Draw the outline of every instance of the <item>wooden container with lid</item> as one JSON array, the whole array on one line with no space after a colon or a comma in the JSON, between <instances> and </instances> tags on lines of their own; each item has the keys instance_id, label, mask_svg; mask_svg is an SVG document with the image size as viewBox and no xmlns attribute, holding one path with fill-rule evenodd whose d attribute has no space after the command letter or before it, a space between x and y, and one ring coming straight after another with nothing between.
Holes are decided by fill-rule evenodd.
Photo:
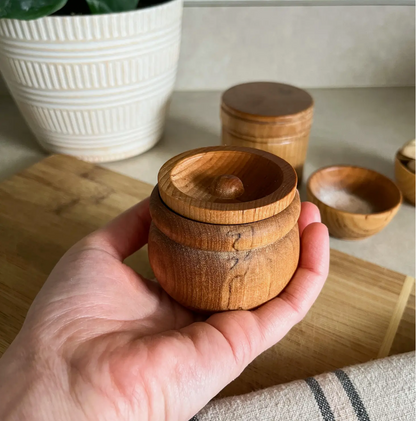
<instances>
[{"instance_id":1,"label":"wooden container with lid","mask_svg":"<svg viewBox=\"0 0 416 421\"><path fill-rule=\"evenodd\" d=\"M302 178L304 162L305 162L313 113L313 99L306 91L289 85L270 82L254 82L234 86L223 93L221 107L222 133L222 145L231 145L258 148L272 153L285 159L295 168L300 182Z\"/></svg>"},{"instance_id":2,"label":"wooden container with lid","mask_svg":"<svg viewBox=\"0 0 416 421\"><path fill-rule=\"evenodd\" d=\"M297 176L291 165L277 156L260 150L240 147L208 147L194 150L180 154L164 164L158 175L158 183L151 194L150 209L152 220L148 247L150 264L158 281L168 294L181 304L191 309L206 312L255 308L278 295L290 280L298 265L299 253L299 235L297 222L300 212L300 201L297 189Z\"/></svg>"}]
</instances>

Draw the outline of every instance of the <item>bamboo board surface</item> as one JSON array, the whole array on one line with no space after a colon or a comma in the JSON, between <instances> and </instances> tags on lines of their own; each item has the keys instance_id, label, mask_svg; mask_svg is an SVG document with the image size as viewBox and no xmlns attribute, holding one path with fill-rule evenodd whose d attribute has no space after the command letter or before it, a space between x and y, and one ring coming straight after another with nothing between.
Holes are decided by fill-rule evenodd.
<instances>
[{"instance_id":1,"label":"bamboo board surface","mask_svg":"<svg viewBox=\"0 0 416 421\"><path fill-rule=\"evenodd\" d=\"M51 156L7 180L0 183L0 356L19 331L31 303L53 267L65 251L78 240L150 194L152 186L94 165L63 156ZM332 249L330 274L322 293L305 319L299 324L279 343L261 355L233 382L222 391L221 396L235 395L382 357L415 349L414 279L336 251ZM149 278L152 274L147 258L147 249L143 248L128 259L126 263Z\"/></svg>"}]
</instances>

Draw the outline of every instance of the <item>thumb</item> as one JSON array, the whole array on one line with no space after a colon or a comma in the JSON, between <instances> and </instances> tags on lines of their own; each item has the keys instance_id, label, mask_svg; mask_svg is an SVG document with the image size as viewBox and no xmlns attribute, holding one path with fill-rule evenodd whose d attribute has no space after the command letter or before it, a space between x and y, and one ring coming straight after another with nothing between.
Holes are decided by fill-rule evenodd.
<instances>
[{"instance_id":1,"label":"thumb","mask_svg":"<svg viewBox=\"0 0 416 421\"><path fill-rule=\"evenodd\" d=\"M111 221L104 227L94 232L81 240L84 245L88 243L88 246L97 248L110 254L122 261L146 244L148 240L148 236L151 219L149 208L149 197L127 210L123 213Z\"/></svg>"}]
</instances>

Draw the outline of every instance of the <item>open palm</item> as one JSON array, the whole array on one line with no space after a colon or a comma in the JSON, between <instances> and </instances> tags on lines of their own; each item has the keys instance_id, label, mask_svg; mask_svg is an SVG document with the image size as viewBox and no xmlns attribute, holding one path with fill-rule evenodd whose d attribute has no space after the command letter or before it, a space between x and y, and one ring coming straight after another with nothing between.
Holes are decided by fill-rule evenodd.
<instances>
[{"instance_id":1,"label":"open palm","mask_svg":"<svg viewBox=\"0 0 416 421\"><path fill-rule=\"evenodd\" d=\"M68 251L54 269L30 309L21 332L0 361L0 399L8 403L0 413L2 420L162 420L188 420L236 376L259 354L280 340L298 322L303 318L319 294L327 275L329 260L328 232L320 222L319 211L310 203L303 203L299 225L301 236L301 255L299 268L288 286L281 295L255 310L218 313L205 318L184 308L168 296L157 283L147 280L122 263L124 259L146 243L150 222L147 199L118 217L107 226L83 239ZM10 382L11 376L19 380Z\"/></svg>"}]
</instances>

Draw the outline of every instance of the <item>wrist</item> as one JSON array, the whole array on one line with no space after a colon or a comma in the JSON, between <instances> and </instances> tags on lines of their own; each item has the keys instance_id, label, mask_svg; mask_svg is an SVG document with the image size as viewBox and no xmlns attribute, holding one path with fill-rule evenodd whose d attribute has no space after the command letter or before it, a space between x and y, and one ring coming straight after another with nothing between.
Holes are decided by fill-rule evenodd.
<instances>
[{"instance_id":1,"label":"wrist","mask_svg":"<svg viewBox=\"0 0 416 421\"><path fill-rule=\"evenodd\" d=\"M68 413L62 412L62 400L58 398L62 393L62 386L55 381L56 374L51 369L55 357L43 355L28 344L21 343L17 337L16 339L0 360L0 420L5 421L46 421L59 419L63 421L67 419ZM58 409L56 404L58 401L60 405ZM55 413L59 408L59 414Z\"/></svg>"}]
</instances>

